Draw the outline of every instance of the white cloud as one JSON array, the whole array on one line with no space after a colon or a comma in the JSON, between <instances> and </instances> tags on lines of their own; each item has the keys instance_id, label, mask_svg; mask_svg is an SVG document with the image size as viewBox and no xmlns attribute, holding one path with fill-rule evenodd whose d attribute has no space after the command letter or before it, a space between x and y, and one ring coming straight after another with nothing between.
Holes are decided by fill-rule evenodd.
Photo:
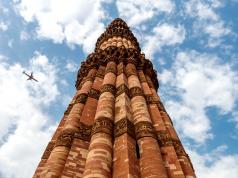
<instances>
[{"instance_id":1,"label":"white cloud","mask_svg":"<svg viewBox=\"0 0 238 178\"><path fill-rule=\"evenodd\" d=\"M20 39L23 40L28 40L30 37L29 33L25 31L21 31L20 35Z\"/></svg>"},{"instance_id":2,"label":"white cloud","mask_svg":"<svg viewBox=\"0 0 238 178\"><path fill-rule=\"evenodd\" d=\"M170 71L164 70L159 77L167 76L165 80L161 80L162 83L161 87L166 87L162 89L166 98L168 94L180 98L179 101L169 97L166 100L166 105L174 121L177 128L183 137L190 138L199 143L203 143L207 139L212 137L210 131L211 127L210 120L216 118L209 118L205 111L209 107L215 107L219 109L221 115L227 113L232 113L238 98L237 89L238 91L238 73L234 71L229 64L219 64L220 59L217 56L208 54L201 54L195 51L188 52L179 52L176 57L174 65Z\"/></svg>"},{"instance_id":3,"label":"white cloud","mask_svg":"<svg viewBox=\"0 0 238 178\"><path fill-rule=\"evenodd\" d=\"M36 2L29 0L21 0L16 3L17 9L22 17L28 22L36 21L38 24L37 33L39 38L46 39L50 39L57 43L61 43L65 40L70 46L77 44L82 46L85 53L90 52L93 48L97 38L102 33L104 29L104 25L102 22L106 15L102 8L103 4L109 1L99 0L95 1L91 0L85 1L63 0L64 1L50 0L40 0Z\"/></svg>"},{"instance_id":4,"label":"white cloud","mask_svg":"<svg viewBox=\"0 0 238 178\"><path fill-rule=\"evenodd\" d=\"M9 9L5 7L0 3L0 12L4 14L7 14L9 11Z\"/></svg>"},{"instance_id":5,"label":"white cloud","mask_svg":"<svg viewBox=\"0 0 238 178\"><path fill-rule=\"evenodd\" d=\"M8 30L8 25L4 22L0 22L0 30L4 31Z\"/></svg>"},{"instance_id":6,"label":"white cloud","mask_svg":"<svg viewBox=\"0 0 238 178\"><path fill-rule=\"evenodd\" d=\"M7 44L10 49L11 47L12 49L13 45L14 40L12 39L10 39Z\"/></svg>"},{"instance_id":7,"label":"white cloud","mask_svg":"<svg viewBox=\"0 0 238 178\"><path fill-rule=\"evenodd\" d=\"M225 23L221 18L215 11L216 9L221 8L224 4L217 0L213 0L208 2L206 2L199 0L191 0L185 3L185 12L187 15L195 18L195 20L193 24L193 29L196 35L197 34L201 34L201 31L208 35L209 37L208 41L207 46L211 47L215 47L219 45L222 42L220 38L224 37L232 32L230 28Z\"/></svg>"},{"instance_id":8,"label":"white cloud","mask_svg":"<svg viewBox=\"0 0 238 178\"><path fill-rule=\"evenodd\" d=\"M148 57L151 58L156 52L160 51L163 46L172 46L177 44L181 44L185 39L186 32L184 27L181 25L174 26L174 25L166 23L162 23L164 24L159 24L153 28L153 32L152 35L148 36L145 37L145 42L143 46L143 50Z\"/></svg>"},{"instance_id":9,"label":"white cloud","mask_svg":"<svg viewBox=\"0 0 238 178\"><path fill-rule=\"evenodd\" d=\"M8 60L3 55L0 61L0 100L1 98L0 107L0 158L0 174L7 178L13 177L22 178L31 177L38 163L44 149L52 134L55 127L55 122L49 118L51 117L45 113L44 108L49 106L54 101L59 94L58 88L56 83L57 81L57 73L56 66L49 62L48 58L40 53L36 52L34 56L30 61L29 67L25 68L20 63L14 63L10 65ZM33 70L35 72L35 76L39 81L38 83L33 81L25 80L28 78L22 74L23 70L29 71Z\"/></svg>"},{"instance_id":10,"label":"white cloud","mask_svg":"<svg viewBox=\"0 0 238 178\"><path fill-rule=\"evenodd\" d=\"M77 71L78 67L78 65L72 61L68 60L66 65L66 69L70 72L74 72Z\"/></svg>"},{"instance_id":11,"label":"white cloud","mask_svg":"<svg viewBox=\"0 0 238 178\"><path fill-rule=\"evenodd\" d=\"M150 19L156 15L163 12L166 13L171 13L175 7L174 3L172 1L168 0L165 1L161 0L155 0L157 1L149 0L145 1L141 0L134 1L130 0L117 0L116 3L119 14L119 16L125 18L129 25L132 26L138 25L145 21Z\"/></svg>"},{"instance_id":12,"label":"white cloud","mask_svg":"<svg viewBox=\"0 0 238 178\"><path fill-rule=\"evenodd\" d=\"M232 178L236 178L238 174L238 155L236 154L232 155L228 154L229 155L222 153L226 150L226 146L221 146L209 153L204 154L200 154L195 151L189 151L189 154L193 163L194 168L196 172L195 172L198 178L223 178L227 177Z\"/></svg>"}]
</instances>

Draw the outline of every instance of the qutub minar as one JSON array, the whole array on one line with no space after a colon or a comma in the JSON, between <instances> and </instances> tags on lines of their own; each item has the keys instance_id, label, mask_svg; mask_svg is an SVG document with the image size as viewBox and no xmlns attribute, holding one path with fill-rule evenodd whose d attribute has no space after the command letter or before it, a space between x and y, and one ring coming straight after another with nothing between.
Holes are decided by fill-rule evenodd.
<instances>
[{"instance_id":1,"label":"qutub minar","mask_svg":"<svg viewBox=\"0 0 238 178\"><path fill-rule=\"evenodd\" d=\"M173 126L172 122L163 105L157 92L159 86L156 73L151 62L142 54L140 49L139 44L127 25L123 20L118 18L111 22L111 23L97 41L95 51L87 57L86 61L82 63L77 76L76 86L77 90L50 142L45 150L40 162L33 177L36 178L82 178L161 178L196 178L194 170L191 162L183 147Z\"/></svg>"}]
</instances>

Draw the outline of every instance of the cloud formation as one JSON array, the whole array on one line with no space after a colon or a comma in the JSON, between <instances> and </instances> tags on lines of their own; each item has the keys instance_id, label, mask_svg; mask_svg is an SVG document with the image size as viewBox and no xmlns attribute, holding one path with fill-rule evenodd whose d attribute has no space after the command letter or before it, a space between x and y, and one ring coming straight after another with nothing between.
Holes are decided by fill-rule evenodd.
<instances>
[{"instance_id":1,"label":"cloud formation","mask_svg":"<svg viewBox=\"0 0 238 178\"><path fill-rule=\"evenodd\" d=\"M238 174L238 156L237 154L231 155L233 154L226 154L223 152L227 149L227 145L222 145L213 150L209 153L204 154L200 154L195 151L189 151L189 154L193 162L193 165L196 171L196 174L198 178L223 178L227 177L232 178L236 178Z\"/></svg>"},{"instance_id":2,"label":"cloud formation","mask_svg":"<svg viewBox=\"0 0 238 178\"><path fill-rule=\"evenodd\" d=\"M215 107L219 109L219 114L221 115L232 112L238 99L238 95L236 91L238 90L238 73L232 69L232 66L228 64L221 64L218 56L205 53L200 53L196 51L188 51L186 52L179 52L175 59L173 67L169 70L164 70L160 75L163 89L162 93L163 93L168 110L176 124L176 126L179 131L185 138L189 138L199 143L204 143L207 139L212 137L210 119L206 112L207 107ZM172 97L166 97L170 95Z\"/></svg>"},{"instance_id":3,"label":"cloud formation","mask_svg":"<svg viewBox=\"0 0 238 178\"><path fill-rule=\"evenodd\" d=\"M104 29L104 25L102 22L102 20L107 17L102 7L104 3L106 3L109 1L100 0L92 1L94 0L83 1L65 0L61 1L53 0L40 0L36 2L29 0L19 0L15 2L16 9L26 22L37 22L37 27L36 31L39 39L51 39L55 43L63 43L64 41L69 45L79 45L83 47L84 52L88 53L93 50L96 40L101 33L102 33Z\"/></svg>"},{"instance_id":4,"label":"cloud formation","mask_svg":"<svg viewBox=\"0 0 238 178\"><path fill-rule=\"evenodd\" d=\"M193 26L193 30L196 35L199 35L202 31L203 33L208 35L208 39L207 46L211 47L215 47L219 45L222 41L222 39L221 38L229 34L232 32L230 28L222 19L216 11L218 9L222 7L223 5L221 1L217 0L209 1L207 2L199 0L190 0L185 3L185 14L189 17L195 18L194 19Z\"/></svg>"},{"instance_id":5,"label":"cloud formation","mask_svg":"<svg viewBox=\"0 0 238 178\"><path fill-rule=\"evenodd\" d=\"M164 23L163 24L159 24L153 28L152 33L152 35L149 35L145 37L145 41L143 46L143 50L147 57L151 58L152 59L154 54L157 52L159 52L163 46L173 46L179 44L181 44L185 39L186 32L185 28L181 25L178 25L176 26L172 24Z\"/></svg>"},{"instance_id":6,"label":"cloud formation","mask_svg":"<svg viewBox=\"0 0 238 178\"><path fill-rule=\"evenodd\" d=\"M130 26L135 26L140 24L152 18L156 15L161 14L159 13L164 13L168 14L172 12L173 11L175 7L174 3L170 0L165 1L161 0L155 0L157 1L149 0L145 1L141 0L134 1L128 0L117 0L116 3L119 14L119 16L123 18L127 21Z\"/></svg>"},{"instance_id":7,"label":"cloud formation","mask_svg":"<svg viewBox=\"0 0 238 178\"><path fill-rule=\"evenodd\" d=\"M58 87L56 83L57 81L57 71L54 64L52 64L46 56L36 52L34 56L30 61L29 66L25 67L18 63L9 64L10 60L3 56L0 58L0 96L1 100L0 105L0 158L0 174L7 178L14 177L23 178L30 177L33 173L42 154L42 152L50 138L55 127L55 121L51 120L49 116L44 109L56 100L59 93ZM39 84L33 81L26 81L27 77L22 74L23 70L31 71L31 70L35 72L35 77L39 80Z\"/></svg>"}]
</instances>

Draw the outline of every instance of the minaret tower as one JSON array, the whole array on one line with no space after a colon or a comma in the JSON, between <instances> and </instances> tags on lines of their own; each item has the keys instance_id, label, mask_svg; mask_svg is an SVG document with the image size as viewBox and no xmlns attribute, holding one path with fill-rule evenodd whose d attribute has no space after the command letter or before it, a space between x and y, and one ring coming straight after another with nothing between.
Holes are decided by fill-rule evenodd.
<instances>
[{"instance_id":1,"label":"minaret tower","mask_svg":"<svg viewBox=\"0 0 238 178\"><path fill-rule=\"evenodd\" d=\"M159 86L156 72L153 68L151 61L145 58L140 49L139 44L127 25L122 19L117 18L113 20L106 30L99 38L96 44L95 51L89 55L86 60L82 63L77 76L76 87L77 90L51 140L47 146L33 177L38 178L139 178L196 178L194 170L191 162L183 147L173 126L173 124L162 103L158 94L157 90Z\"/></svg>"}]
</instances>

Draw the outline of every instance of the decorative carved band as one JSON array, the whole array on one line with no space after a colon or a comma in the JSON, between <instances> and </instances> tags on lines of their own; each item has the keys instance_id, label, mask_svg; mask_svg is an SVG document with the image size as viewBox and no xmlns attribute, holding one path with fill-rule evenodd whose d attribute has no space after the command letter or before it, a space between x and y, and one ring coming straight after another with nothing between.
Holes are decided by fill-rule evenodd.
<instances>
[{"instance_id":1,"label":"decorative carved band","mask_svg":"<svg viewBox=\"0 0 238 178\"><path fill-rule=\"evenodd\" d=\"M94 99L98 100L100 95L100 91L96 89L93 88L92 87L88 93L88 97L94 98Z\"/></svg>"},{"instance_id":2,"label":"decorative carved band","mask_svg":"<svg viewBox=\"0 0 238 178\"><path fill-rule=\"evenodd\" d=\"M67 130L63 130L60 134L56 141L55 147L58 146L64 146L69 148L71 147L74 136L74 133L77 131L74 129L65 129Z\"/></svg>"},{"instance_id":3,"label":"decorative carved band","mask_svg":"<svg viewBox=\"0 0 238 178\"><path fill-rule=\"evenodd\" d=\"M160 100L157 104L157 106L160 112L161 111L166 112L165 108L162 102Z\"/></svg>"},{"instance_id":4,"label":"decorative carved band","mask_svg":"<svg viewBox=\"0 0 238 178\"><path fill-rule=\"evenodd\" d=\"M132 87L130 90L130 97L132 98L136 96L144 96L142 89L139 87Z\"/></svg>"},{"instance_id":5,"label":"decorative carved band","mask_svg":"<svg viewBox=\"0 0 238 178\"><path fill-rule=\"evenodd\" d=\"M85 125L84 123L80 122L79 125L78 130L75 134L74 137L82 140L89 141L90 141L91 136L91 132L92 126Z\"/></svg>"},{"instance_id":6,"label":"decorative carved band","mask_svg":"<svg viewBox=\"0 0 238 178\"><path fill-rule=\"evenodd\" d=\"M180 141L181 140L177 140L173 139L173 144L177 155L180 156L187 156L187 155Z\"/></svg>"},{"instance_id":7,"label":"decorative carved band","mask_svg":"<svg viewBox=\"0 0 238 178\"><path fill-rule=\"evenodd\" d=\"M52 150L53 150L55 143L56 142L50 141L47 146L43 154L42 159L48 159L50 155Z\"/></svg>"},{"instance_id":8,"label":"decorative carved band","mask_svg":"<svg viewBox=\"0 0 238 178\"><path fill-rule=\"evenodd\" d=\"M105 92L109 92L113 94L114 96L115 94L116 89L114 85L110 84L106 84L102 86L101 89L101 94Z\"/></svg>"},{"instance_id":9,"label":"decorative carved band","mask_svg":"<svg viewBox=\"0 0 238 178\"><path fill-rule=\"evenodd\" d=\"M144 137L152 137L156 139L157 139L157 137L153 127L152 123L151 123L147 121L140 121L142 122L137 122L139 123L135 124L135 130L136 138L137 140Z\"/></svg>"},{"instance_id":10,"label":"decorative carved band","mask_svg":"<svg viewBox=\"0 0 238 178\"><path fill-rule=\"evenodd\" d=\"M110 118L104 117L103 117L96 119L96 120L92 128L92 130L91 135L92 135L99 132L105 133L111 135L113 134L113 122Z\"/></svg>"},{"instance_id":11,"label":"decorative carved band","mask_svg":"<svg viewBox=\"0 0 238 178\"><path fill-rule=\"evenodd\" d=\"M75 101L75 103L80 103L85 104L87 100L88 95L84 93L82 93L78 95Z\"/></svg>"},{"instance_id":12,"label":"decorative carved band","mask_svg":"<svg viewBox=\"0 0 238 178\"><path fill-rule=\"evenodd\" d=\"M125 133L127 133L133 138L135 138L135 129L133 123L126 118L124 118L115 123L114 130L114 138L115 138Z\"/></svg>"},{"instance_id":13,"label":"decorative carved band","mask_svg":"<svg viewBox=\"0 0 238 178\"><path fill-rule=\"evenodd\" d=\"M138 71L138 76L139 80L141 83L146 82L147 82L147 81L144 75L143 76L143 71L139 72Z\"/></svg>"},{"instance_id":14,"label":"decorative carved band","mask_svg":"<svg viewBox=\"0 0 238 178\"><path fill-rule=\"evenodd\" d=\"M112 61L112 60L116 62L118 64L122 62L125 65L129 64L129 65L133 64L133 68L137 68L138 70L142 70L150 87L156 89L156 91L159 86L159 85L156 72L153 68L152 62L147 59L145 59L145 56L139 53L141 52L136 49L130 48L126 48L111 46L103 50L97 49L94 53L90 54L84 62L82 62L81 67L78 72L77 76L77 80L75 85L78 90L81 86L84 79L88 74L91 69L95 70L96 69L101 65L102 66L106 66L108 62ZM129 77L132 74L129 70L128 73ZM123 71L121 70L117 73L119 74ZM98 75L102 77L103 76L98 74Z\"/></svg>"},{"instance_id":15,"label":"decorative carved band","mask_svg":"<svg viewBox=\"0 0 238 178\"><path fill-rule=\"evenodd\" d=\"M96 77L103 78L105 73L105 69L101 67L100 66L96 74Z\"/></svg>"},{"instance_id":16,"label":"decorative carved band","mask_svg":"<svg viewBox=\"0 0 238 178\"><path fill-rule=\"evenodd\" d=\"M145 97L147 104L158 104L159 102L159 100L151 94L147 94L149 95L145 95Z\"/></svg>"},{"instance_id":17,"label":"decorative carved band","mask_svg":"<svg viewBox=\"0 0 238 178\"><path fill-rule=\"evenodd\" d=\"M116 96L116 97L122 94L123 93L125 93L129 98L130 96L130 91L126 85L124 84L120 85L119 87L117 87L116 91L117 89Z\"/></svg>"},{"instance_id":18,"label":"decorative carved band","mask_svg":"<svg viewBox=\"0 0 238 178\"><path fill-rule=\"evenodd\" d=\"M172 146L173 144L173 142L167 130L160 130L162 131L157 131L158 140L159 144L161 147L166 146Z\"/></svg>"},{"instance_id":19,"label":"decorative carved band","mask_svg":"<svg viewBox=\"0 0 238 178\"><path fill-rule=\"evenodd\" d=\"M109 66L111 67L107 67L105 73L105 75L110 72L116 75L117 75L117 69L115 67Z\"/></svg>"},{"instance_id":20,"label":"decorative carved band","mask_svg":"<svg viewBox=\"0 0 238 178\"><path fill-rule=\"evenodd\" d=\"M65 112L64 111L64 115L68 115L70 112L73 106L73 104L69 104Z\"/></svg>"},{"instance_id":21,"label":"decorative carved band","mask_svg":"<svg viewBox=\"0 0 238 178\"><path fill-rule=\"evenodd\" d=\"M127 63L130 63L135 65L135 67L138 63L138 59L136 59L132 57L130 57L127 61Z\"/></svg>"}]
</instances>

